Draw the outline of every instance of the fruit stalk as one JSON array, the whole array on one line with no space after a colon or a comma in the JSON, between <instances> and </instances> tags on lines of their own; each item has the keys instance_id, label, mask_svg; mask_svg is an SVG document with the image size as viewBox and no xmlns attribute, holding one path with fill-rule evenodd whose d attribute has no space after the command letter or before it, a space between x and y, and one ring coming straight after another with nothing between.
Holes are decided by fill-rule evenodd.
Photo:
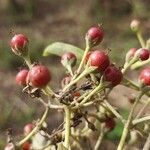
<instances>
[{"instance_id":1,"label":"fruit stalk","mask_svg":"<svg viewBox=\"0 0 150 150\"><path fill-rule=\"evenodd\" d=\"M41 119L36 126L25 138L20 141L21 142L16 143L16 146L19 147L24 143L30 139L33 135L37 133L42 126L42 125L46 118L48 114L49 107L46 107L46 109Z\"/></svg>"},{"instance_id":2,"label":"fruit stalk","mask_svg":"<svg viewBox=\"0 0 150 150\"><path fill-rule=\"evenodd\" d=\"M64 145L67 149L68 150L69 150L70 144L70 139L71 129L71 125L70 121L71 115L70 109L67 105L64 109L65 111L65 138Z\"/></svg>"},{"instance_id":3,"label":"fruit stalk","mask_svg":"<svg viewBox=\"0 0 150 150\"><path fill-rule=\"evenodd\" d=\"M139 61L132 65L131 68L133 70L137 69L145 65L150 63L150 58L144 61Z\"/></svg>"},{"instance_id":4,"label":"fruit stalk","mask_svg":"<svg viewBox=\"0 0 150 150\"><path fill-rule=\"evenodd\" d=\"M99 136L94 148L94 150L99 150L100 149L100 145L103 139L104 135L104 129L101 127L100 135Z\"/></svg>"},{"instance_id":5,"label":"fruit stalk","mask_svg":"<svg viewBox=\"0 0 150 150\"><path fill-rule=\"evenodd\" d=\"M143 49L144 48L146 47L145 42L142 35L141 31L137 31L139 32L136 32L137 37Z\"/></svg>"},{"instance_id":6,"label":"fruit stalk","mask_svg":"<svg viewBox=\"0 0 150 150\"><path fill-rule=\"evenodd\" d=\"M145 122L149 122L150 120L150 116L147 116L145 117L133 120L132 124L135 125L140 124Z\"/></svg>"},{"instance_id":7,"label":"fruit stalk","mask_svg":"<svg viewBox=\"0 0 150 150\"><path fill-rule=\"evenodd\" d=\"M149 134L147 139L142 150L149 150L150 148L150 134Z\"/></svg>"},{"instance_id":8,"label":"fruit stalk","mask_svg":"<svg viewBox=\"0 0 150 150\"><path fill-rule=\"evenodd\" d=\"M120 142L119 143L117 150L123 150L123 148L125 144L126 138L128 134L132 120L133 115L135 108L137 105L139 101L143 95L144 94L142 91L136 99L131 110L125 125L123 131Z\"/></svg>"},{"instance_id":9,"label":"fruit stalk","mask_svg":"<svg viewBox=\"0 0 150 150\"><path fill-rule=\"evenodd\" d=\"M32 64L30 58L30 56L28 55L26 56L23 57L23 58L25 62L29 68L30 70L32 68Z\"/></svg>"},{"instance_id":10,"label":"fruit stalk","mask_svg":"<svg viewBox=\"0 0 150 150\"><path fill-rule=\"evenodd\" d=\"M88 44L86 44L86 48L83 56L78 69L77 72L77 74L79 74L81 70L85 60L87 54L90 49L90 48Z\"/></svg>"},{"instance_id":11,"label":"fruit stalk","mask_svg":"<svg viewBox=\"0 0 150 150\"><path fill-rule=\"evenodd\" d=\"M63 92L70 88L71 86L77 83L77 82L88 74L89 74L95 70L97 68L95 67L96 68L92 67L93 68L88 67L90 68L86 68L78 77L73 80L67 85L64 87Z\"/></svg>"}]
</instances>

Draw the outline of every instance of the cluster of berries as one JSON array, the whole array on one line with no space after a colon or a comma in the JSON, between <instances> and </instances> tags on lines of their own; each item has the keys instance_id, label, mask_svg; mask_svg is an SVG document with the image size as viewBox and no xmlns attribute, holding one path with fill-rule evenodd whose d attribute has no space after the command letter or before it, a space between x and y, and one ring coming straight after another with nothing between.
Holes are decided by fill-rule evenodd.
<instances>
[{"instance_id":1,"label":"cluster of berries","mask_svg":"<svg viewBox=\"0 0 150 150\"><path fill-rule=\"evenodd\" d=\"M126 69L132 65L137 62L143 62L148 60L150 56L149 50L146 48L138 48L140 49L132 48L127 52L126 57L124 68L119 68L114 65L110 60L108 53L103 50L99 49L93 49L93 47L101 43L104 37L104 32L101 26L90 27L85 36L87 49L86 49L80 64L78 70L73 72L72 68L76 65L78 57L72 52L68 52L64 53L61 57L61 63L68 71L69 75L62 80L62 89L60 93L58 93L59 97L64 96L69 89L64 90L67 85L71 85L70 83L76 79L82 74L81 69L84 67L85 70L91 67L95 68L94 69L93 73L97 83L91 82L96 85L90 87L90 89L97 87L101 81L101 78L104 85L106 84L105 88L109 88L111 89L121 83L123 78L123 74L125 73ZM46 89L47 85L51 80L51 73L48 68L44 65L38 64L30 64L28 69L24 69L20 70L16 76L16 83L25 87L28 86L39 89ZM29 40L25 35L21 34L16 34L11 40L10 44L12 50L15 54L20 56L26 59L28 56L28 48ZM139 78L140 84L143 86L150 86L150 66L141 71ZM112 130L115 126L115 121L114 117L107 116L103 122L107 129ZM24 129L25 136L29 134L34 127L32 124L28 124ZM71 93L73 97L72 99L81 97L80 89ZM31 145L30 141L23 144L22 149L25 150L29 150ZM135 28L135 24L132 24L133 29L137 32L137 28ZM87 77L88 73L83 77ZM6 146L5 150L8 150ZM88 98L91 99L90 95Z\"/></svg>"}]
</instances>

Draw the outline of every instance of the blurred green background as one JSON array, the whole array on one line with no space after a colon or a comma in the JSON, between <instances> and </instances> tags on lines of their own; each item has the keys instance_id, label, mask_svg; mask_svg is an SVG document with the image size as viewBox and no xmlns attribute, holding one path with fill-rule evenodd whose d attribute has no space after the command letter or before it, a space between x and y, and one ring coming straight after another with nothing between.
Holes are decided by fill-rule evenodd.
<instances>
[{"instance_id":1,"label":"blurred green background","mask_svg":"<svg viewBox=\"0 0 150 150\"><path fill-rule=\"evenodd\" d=\"M105 38L102 44L98 48L111 49L111 57L118 65L122 65L126 51L130 48L135 47L140 47L140 46L135 36L131 31L129 25L132 19L140 19L145 39L150 33L150 17L149 0L126 0L122 1L118 0L0 0L0 82L1 80L0 89L0 149L4 145L5 137L5 132L8 127L12 127L14 131L14 135L20 135L21 132L24 125L37 117L43 111L39 104L35 103L34 100L28 100L27 96L21 93L21 87L18 87L15 83L15 75L19 68L25 66L23 61L12 53L9 46L9 41L14 33L22 33L28 36L30 41L30 46L31 56L33 60L45 63L51 68L53 76L53 80L51 84L53 88L59 88L59 83L63 76L64 71L61 67L58 57L51 57L43 58L42 53L45 47L52 42L59 41L70 43L82 48L85 48L85 39L84 41L85 34L89 27L99 24L102 24L105 31ZM50 125L53 126L59 123L59 117L52 115L55 121Z\"/></svg>"}]
</instances>

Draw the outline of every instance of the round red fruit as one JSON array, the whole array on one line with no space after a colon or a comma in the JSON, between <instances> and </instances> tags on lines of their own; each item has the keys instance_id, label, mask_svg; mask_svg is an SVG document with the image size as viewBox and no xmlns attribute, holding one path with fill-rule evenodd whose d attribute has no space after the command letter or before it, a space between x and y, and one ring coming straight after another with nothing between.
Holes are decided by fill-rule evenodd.
<instances>
[{"instance_id":1,"label":"round red fruit","mask_svg":"<svg viewBox=\"0 0 150 150\"><path fill-rule=\"evenodd\" d=\"M11 48L14 53L18 55L22 54L26 54L29 41L28 40L28 39L25 35L21 34L17 34L11 39L10 44Z\"/></svg>"},{"instance_id":2,"label":"round red fruit","mask_svg":"<svg viewBox=\"0 0 150 150\"><path fill-rule=\"evenodd\" d=\"M26 78L28 74L29 71L27 69L23 69L21 70L20 70L16 76L16 82L17 84L25 86L26 84Z\"/></svg>"},{"instance_id":3,"label":"round red fruit","mask_svg":"<svg viewBox=\"0 0 150 150\"><path fill-rule=\"evenodd\" d=\"M97 67L97 70L101 71L101 72L105 70L109 65L110 63L108 55L106 53L102 51L97 50L93 52L92 52L89 57L89 62L91 66L93 66Z\"/></svg>"},{"instance_id":4,"label":"round red fruit","mask_svg":"<svg viewBox=\"0 0 150 150\"><path fill-rule=\"evenodd\" d=\"M148 49L141 48L139 53L141 61L142 60L143 61L149 59L150 54Z\"/></svg>"},{"instance_id":5,"label":"round red fruit","mask_svg":"<svg viewBox=\"0 0 150 150\"><path fill-rule=\"evenodd\" d=\"M103 40L104 34L103 30L101 26L94 26L96 27L91 27L88 31L86 35L86 38L91 46L92 47L97 45Z\"/></svg>"},{"instance_id":6,"label":"round red fruit","mask_svg":"<svg viewBox=\"0 0 150 150\"><path fill-rule=\"evenodd\" d=\"M143 69L140 74L139 78L140 82L141 83L146 86L150 86L150 67L146 67L148 68Z\"/></svg>"},{"instance_id":7,"label":"round red fruit","mask_svg":"<svg viewBox=\"0 0 150 150\"><path fill-rule=\"evenodd\" d=\"M30 124L25 125L23 131L25 136L29 134L34 128L35 127L32 123L28 123Z\"/></svg>"},{"instance_id":8,"label":"round red fruit","mask_svg":"<svg viewBox=\"0 0 150 150\"><path fill-rule=\"evenodd\" d=\"M80 92L76 92L72 94L74 95L72 96L76 97L80 97L81 96Z\"/></svg>"},{"instance_id":9,"label":"round red fruit","mask_svg":"<svg viewBox=\"0 0 150 150\"><path fill-rule=\"evenodd\" d=\"M30 142L26 141L22 146L22 150L30 150L31 144Z\"/></svg>"},{"instance_id":10,"label":"round red fruit","mask_svg":"<svg viewBox=\"0 0 150 150\"><path fill-rule=\"evenodd\" d=\"M46 66L42 65L36 65L32 67L28 74L28 79L27 83L28 82L33 86L38 88L42 88L46 86L49 82L51 80L51 76L50 72Z\"/></svg>"},{"instance_id":11,"label":"round red fruit","mask_svg":"<svg viewBox=\"0 0 150 150\"><path fill-rule=\"evenodd\" d=\"M76 54L74 54L71 52L67 52L63 54L61 58L61 62L63 66L69 65L73 67L74 65L75 67L77 59L75 55Z\"/></svg>"},{"instance_id":12,"label":"round red fruit","mask_svg":"<svg viewBox=\"0 0 150 150\"><path fill-rule=\"evenodd\" d=\"M105 127L110 131L114 129L116 125L116 123L114 119L112 118L108 118L110 117L106 118L105 123Z\"/></svg>"},{"instance_id":13,"label":"round red fruit","mask_svg":"<svg viewBox=\"0 0 150 150\"><path fill-rule=\"evenodd\" d=\"M116 86L116 85L120 84L120 83L122 80L123 76L121 71L119 71L121 70L112 65L111 65L108 67L107 68L104 73L104 77L106 81L110 82L112 86Z\"/></svg>"}]
</instances>

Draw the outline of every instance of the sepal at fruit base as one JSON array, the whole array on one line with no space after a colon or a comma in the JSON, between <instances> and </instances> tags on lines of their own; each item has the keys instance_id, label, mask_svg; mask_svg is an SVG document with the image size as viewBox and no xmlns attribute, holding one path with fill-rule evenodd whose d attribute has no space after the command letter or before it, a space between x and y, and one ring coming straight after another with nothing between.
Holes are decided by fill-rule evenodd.
<instances>
[{"instance_id":1,"label":"sepal at fruit base","mask_svg":"<svg viewBox=\"0 0 150 150\"><path fill-rule=\"evenodd\" d=\"M24 49L18 49L17 46L14 50L12 47L12 50L15 54L19 56L24 57L28 55L28 46L26 45L22 48Z\"/></svg>"},{"instance_id":2,"label":"sepal at fruit base","mask_svg":"<svg viewBox=\"0 0 150 150\"><path fill-rule=\"evenodd\" d=\"M96 46L102 42L104 35L104 34L103 30L101 26L94 26L96 27L91 27L87 32L85 37L86 43L87 46L91 48L95 46Z\"/></svg>"}]
</instances>

